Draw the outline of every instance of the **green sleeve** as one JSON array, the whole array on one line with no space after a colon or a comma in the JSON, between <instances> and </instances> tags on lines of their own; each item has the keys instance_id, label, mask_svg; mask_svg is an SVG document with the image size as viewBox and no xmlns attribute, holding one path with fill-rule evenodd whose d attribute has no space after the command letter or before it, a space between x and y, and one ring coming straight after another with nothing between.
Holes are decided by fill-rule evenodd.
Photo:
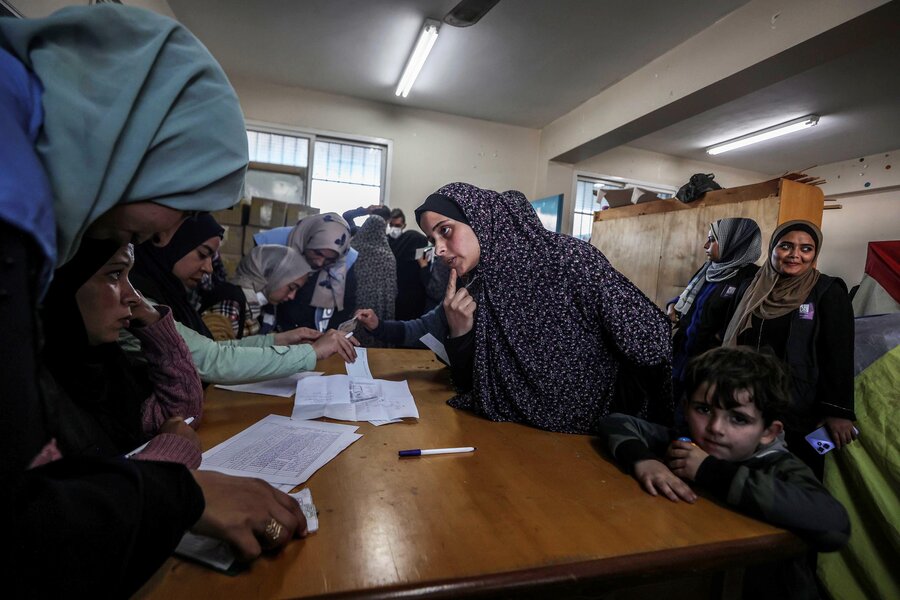
<instances>
[{"instance_id":1,"label":"green sleeve","mask_svg":"<svg viewBox=\"0 0 900 600\"><path fill-rule=\"evenodd\" d=\"M240 339L226 340L217 342L218 344L226 346L252 348L261 348L275 345L275 334L270 334L246 336Z\"/></svg>"},{"instance_id":2,"label":"green sleeve","mask_svg":"<svg viewBox=\"0 0 900 600\"><path fill-rule=\"evenodd\" d=\"M214 341L177 322L176 327L186 342L191 352L195 365L202 380L209 383L236 384L279 378L303 371L314 370L316 362L315 350L308 344L288 346L269 345L265 346L249 346L228 344Z\"/></svg>"}]
</instances>

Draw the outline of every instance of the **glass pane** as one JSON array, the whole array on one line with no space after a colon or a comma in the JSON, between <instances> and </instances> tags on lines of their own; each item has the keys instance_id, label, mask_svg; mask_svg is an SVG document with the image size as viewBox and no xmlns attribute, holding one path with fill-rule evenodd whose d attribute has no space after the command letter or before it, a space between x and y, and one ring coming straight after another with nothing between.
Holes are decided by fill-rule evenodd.
<instances>
[{"instance_id":1,"label":"glass pane","mask_svg":"<svg viewBox=\"0 0 900 600\"><path fill-rule=\"evenodd\" d=\"M304 204L304 177L299 175L248 169L245 179L244 188L244 197L251 198L255 197L276 200L287 203Z\"/></svg>"},{"instance_id":2,"label":"glass pane","mask_svg":"<svg viewBox=\"0 0 900 600\"><path fill-rule=\"evenodd\" d=\"M376 204L380 204L380 187L370 186L313 179L311 189L311 206L319 208L323 212L334 212L341 213L354 208Z\"/></svg>"},{"instance_id":3,"label":"glass pane","mask_svg":"<svg viewBox=\"0 0 900 600\"><path fill-rule=\"evenodd\" d=\"M381 187L383 149L336 142L316 141L316 157L313 172L313 178L327 181Z\"/></svg>"},{"instance_id":4,"label":"glass pane","mask_svg":"<svg viewBox=\"0 0 900 600\"><path fill-rule=\"evenodd\" d=\"M247 130L250 161L304 167L308 166L309 139L301 137L283 135Z\"/></svg>"}]
</instances>

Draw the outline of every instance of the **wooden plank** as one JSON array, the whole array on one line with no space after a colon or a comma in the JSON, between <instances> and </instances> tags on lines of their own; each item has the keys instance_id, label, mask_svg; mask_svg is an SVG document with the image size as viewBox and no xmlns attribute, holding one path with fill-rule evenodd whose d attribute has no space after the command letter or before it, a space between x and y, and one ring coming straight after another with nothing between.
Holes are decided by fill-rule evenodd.
<instances>
[{"instance_id":1,"label":"wooden plank","mask_svg":"<svg viewBox=\"0 0 900 600\"><path fill-rule=\"evenodd\" d=\"M643 215L677 211L690 210L709 205L726 204L779 196L779 178L759 183L708 192L699 200L692 203L686 204L674 199L667 199L595 212L594 221L606 221Z\"/></svg>"},{"instance_id":2,"label":"wooden plank","mask_svg":"<svg viewBox=\"0 0 900 600\"><path fill-rule=\"evenodd\" d=\"M703 247L707 237L710 223L706 215L707 209L696 210L667 214L662 233L660 262L658 272L656 297L651 297L657 305L664 309L667 301L681 294L689 282L692 275L707 260Z\"/></svg>"},{"instance_id":3,"label":"wooden plank","mask_svg":"<svg viewBox=\"0 0 900 600\"><path fill-rule=\"evenodd\" d=\"M821 227L824 202L824 193L820 188L788 180L781 180L779 194L781 201L778 219L779 224L789 221L799 219L807 220Z\"/></svg>"},{"instance_id":4,"label":"wooden plank","mask_svg":"<svg viewBox=\"0 0 900 600\"><path fill-rule=\"evenodd\" d=\"M666 213L660 213L611 222L595 222L592 229L591 244L600 249L613 266L630 280L652 300L656 301L658 272L660 261L662 234L665 227Z\"/></svg>"}]
</instances>

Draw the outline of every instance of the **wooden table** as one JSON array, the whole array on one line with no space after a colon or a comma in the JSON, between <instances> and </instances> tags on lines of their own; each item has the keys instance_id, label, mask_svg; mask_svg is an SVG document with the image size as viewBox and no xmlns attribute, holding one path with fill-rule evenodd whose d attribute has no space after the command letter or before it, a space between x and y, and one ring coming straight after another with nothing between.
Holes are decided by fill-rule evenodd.
<instances>
[{"instance_id":1,"label":"wooden table","mask_svg":"<svg viewBox=\"0 0 900 600\"><path fill-rule=\"evenodd\" d=\"M694 573L722 571L748 564L800 554L804 546L792 534L743 516L702 498L694 506L649 496L605 457L594 437L556 434L515 424L490 422L445 405L452 395L448 373L427 350L369 350L370 367L377 378L408 381L420 413L420 420L376 427L361 423L362 438L317 472L307 482L319 511L320 530L306 539L290 543L279 555L262 557L238 576L228 576L172 557L136 596L167 598L285 598L330 595L373 598L421 596L434 597L523 593L558 595L575 590L598 592ZM290 415L293 400L230 392L210 387L200 437L207 449L269 414ZM396 451L406 448L471 446L478 448L471 454L399 459ZM328 373L343 373L343 364L333 358L318 365Z\"/></svg>"}]
</instances>

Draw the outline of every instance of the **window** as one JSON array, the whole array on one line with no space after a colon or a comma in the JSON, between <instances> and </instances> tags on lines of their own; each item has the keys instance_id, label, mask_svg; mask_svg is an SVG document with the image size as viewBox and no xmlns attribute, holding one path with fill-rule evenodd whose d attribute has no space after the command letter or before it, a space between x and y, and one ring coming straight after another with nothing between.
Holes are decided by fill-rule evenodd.
<instances>
[{"instance_id":1,"label":"window","mask_svg":"<svg viewBox=\"0 0 900 600\"><path fill-rule=\"evenodd\" d=\"M643 191L655 192L656 197L661 199L673 197L675 189L666 186L626 180L618 178L607 178L578 175L576 182L576 193L573 224L573 236L588 241L592 232L594 213L609 208L609 203L605 197L605 192L609 190L622 190L639 187Z\"/></svg>"},{"instance_id":2,"label":"window","mask_svg":"<svg viewBox=\"0 0 900 600\"><path fill-rule=\"evenodd\" d=\"M342 212L357 207L383 203L384 199L388 145L305 134L292 134L260 129L247 130L250 162L245 184L245 196L269 198L286 202L304 204L317 208L324 212Z\"/></svg>"},{"instance_id":3,"label":"window","mask_svg":"<svg viewBox=\"0 0 900 600\"><path fill-rule=\"evenodd\" d=\"M315 144L313 175L312 179L311 206L320 208L322 212L334 211L340 213L353 208L382 203L382 188L385 148L381 146L357 144L339 140L324 140L320 138Z\"/></svg>"}]
</instances>

